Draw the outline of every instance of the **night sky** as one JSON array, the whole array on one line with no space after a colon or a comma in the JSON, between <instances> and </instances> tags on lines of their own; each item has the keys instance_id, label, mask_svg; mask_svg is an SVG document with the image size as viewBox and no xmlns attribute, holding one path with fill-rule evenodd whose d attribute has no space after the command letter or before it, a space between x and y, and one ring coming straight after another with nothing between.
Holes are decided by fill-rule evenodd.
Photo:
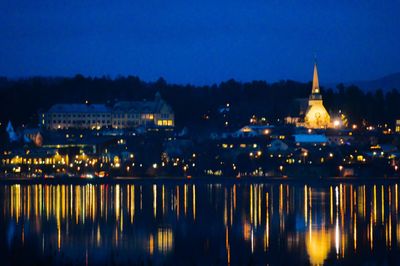
<instances>
[{"instance_id":1,"label":"night sky","mask_svg":"<svg viewBox=\"0 0 400 266\"><path fill-rule=\"evenodd\" d=\"M36 75L51 76L70 76L80 73L86 75L136 75L149 82L163 76L168 82L181 83L208 84L232 78L243 81L258 79L270 81L289 79L308 81L312 78L312 67L314 55L318 58L321 83L343 81L372 79L400 71L400 1L383 0L348 1L331 0L327 1L207 0L191 1L187 0L79 1L30 0L26 1L0 1L0 76L19 77Z\"/></svg>"}]
</instances>

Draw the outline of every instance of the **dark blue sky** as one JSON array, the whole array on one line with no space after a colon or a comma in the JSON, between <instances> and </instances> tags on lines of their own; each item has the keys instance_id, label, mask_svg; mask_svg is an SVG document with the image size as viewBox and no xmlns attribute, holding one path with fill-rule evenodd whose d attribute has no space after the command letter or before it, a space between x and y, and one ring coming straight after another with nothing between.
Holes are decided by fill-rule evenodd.
<instances>
[{"instance_id":1,"label":"dark blue sky","mask_svg":"<svg viewBox=\"0 0 400 266\"><path fill-rule=\"evenodd\" d=\"M244 81L259 79L274 81L281 79L292 79L306 81L312 79L312 66L314 53L318 58L321 83L341 81L371 79L400 71L400 1L367 0L363 1L339 0L310 1L224 0L187 0L77 1L32 0L28 1L1 1L0 6L0 75L15 77L37 75L72 75L79 73L86 75L137 75L145 80L155 80L161 75L171 82L205 84L233 78Z\"/></svg>"}]
</instances>

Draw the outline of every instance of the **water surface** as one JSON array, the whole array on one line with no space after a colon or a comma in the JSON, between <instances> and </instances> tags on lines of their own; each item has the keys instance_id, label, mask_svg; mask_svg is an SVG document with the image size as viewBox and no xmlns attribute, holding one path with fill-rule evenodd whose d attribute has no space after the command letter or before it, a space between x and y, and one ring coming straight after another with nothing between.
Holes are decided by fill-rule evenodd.
<instances>
[{"instance_id":1,"label":"water surface","mask_svg":"<svg viewBox=\"0 0 400 266\"><path fill-rule=\"evenodd\" d=\"M313 185L293 184L175 184L170 182L165 184L83 185L0 185L0 199L2 208L0 214L0 258L3 265L60 264L64 265L133 264L172 265L272 265L343 264L354 265L367 263L371 265L394 264L400 260L399 248L400 244L399 199L398 185L362 184Z\"/></svg>"}]
</instances>

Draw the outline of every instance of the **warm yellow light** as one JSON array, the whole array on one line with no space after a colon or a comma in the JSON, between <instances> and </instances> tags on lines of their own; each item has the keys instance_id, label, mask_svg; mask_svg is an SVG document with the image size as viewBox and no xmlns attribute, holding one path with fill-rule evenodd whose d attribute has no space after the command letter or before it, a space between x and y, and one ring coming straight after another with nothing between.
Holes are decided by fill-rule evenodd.
<instances>
[{"instance_id":1,"label":"warm yellow light","mask_svg":"<svg viewBox=\"0 0 400 266\"><path fill-rule=\"evenodd\" d=\"M323 229L321 230L311 230L309 234L306 238L306 246L308 254L310 258L310 261L311 265L322 265L327 257L330 249L331 241L329 232L327 232Z\"/></svg>"}]
</instances>

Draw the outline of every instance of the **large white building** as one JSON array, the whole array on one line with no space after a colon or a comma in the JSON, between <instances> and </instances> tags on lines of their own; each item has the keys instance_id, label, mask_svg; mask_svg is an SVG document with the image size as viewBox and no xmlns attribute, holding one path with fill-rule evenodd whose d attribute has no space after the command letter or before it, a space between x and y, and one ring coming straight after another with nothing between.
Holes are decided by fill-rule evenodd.
<instances>
[{"instance_id":1,"label":"large white building","mask_svg":"<svg viewBox=\"0 0 400 266\"><path fill-rule=\"evenodd\" d=\"M148 127L146 126L167 127L174 127L174 114L171 108L161 97L159 93L157 93L154 101L127 101L117 102L114 106L112 112L112 128L129 128L141 126Z\"/></svg>"},{"instance_id":2,"label":"large white building","mask_svg":"<svg viewBox=\"0 0 400 266\"><path fill-rule=\"evenodd\" d=\"M40 115L40 123L43 127L50 130L65 129L100 129L104 128L125 129L140 127L164 127L166 128L175 126L174 118L174 114L172 109L161 97L159 93L157 93L154 101L124 101L115 103L113 107L102 104L55 104L46 112Z\"/></svg>"}]
</instances>

